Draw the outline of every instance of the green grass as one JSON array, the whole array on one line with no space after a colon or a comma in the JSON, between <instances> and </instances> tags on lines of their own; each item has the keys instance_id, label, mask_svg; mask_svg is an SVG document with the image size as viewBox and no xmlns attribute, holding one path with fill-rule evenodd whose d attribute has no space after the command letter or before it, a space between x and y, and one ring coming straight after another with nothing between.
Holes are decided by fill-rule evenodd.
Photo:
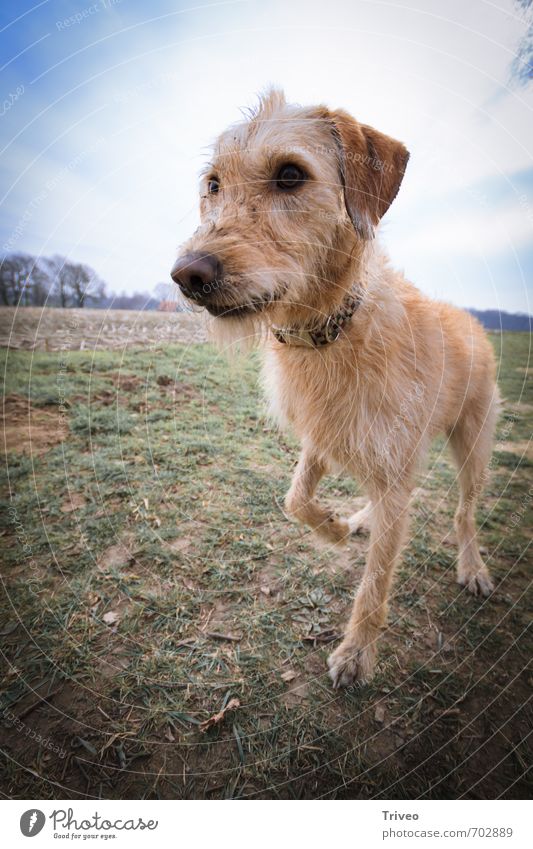
<instances>
[{"instance_id":1,"label":"green grass","mask_svg":"<svg viewBox=\"0 0 533 849\"><path fill-rule=\"evenodd\" d=\"M20 798L68 796L214 798L416 797L516 795L524 794L522 742L525 737L526 665L532 649L526 634L532 474L523 446L531 437L533 410L528 337L521 333L491 337L500 358L500 384L506 400L490 482L479 509L480 539L499 588L486 604L464 595L453 581L456 548L445 540L456 505L455 475L442 441L436 443L413 510L412 532L398 575L388 629L382 641L378 671L372 684L339 693L331 690L324 670L330 639L339 634L364 563L366 540L360 537L341 551L318 545L311 535L287 521L279 510L298 454L295 442L275 431L263 417L256 356L231 364L207 345L141 351L53 354L4 351L6 397L30 398L35 415L54 413L60 431L59 387L66 406L67 436L47 450L8 452L4 496L2 630L3 650L2 713L4 792ZM322 497L347 509L359 490L353 481L331 477L322 485ZM204 735L198 725L234 698L241 706Z\"/></svg>"}]
</instances>

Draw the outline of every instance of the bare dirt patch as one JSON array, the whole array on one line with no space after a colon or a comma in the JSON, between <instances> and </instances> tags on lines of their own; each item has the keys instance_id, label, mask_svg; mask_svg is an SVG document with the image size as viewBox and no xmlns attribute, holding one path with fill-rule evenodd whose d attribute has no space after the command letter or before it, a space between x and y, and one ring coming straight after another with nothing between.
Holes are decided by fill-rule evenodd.
<instances>
[{"instance_id":1,"label":"bare dirt patch","mask_svg":"<svg viewBox=\"0 0 533 849\"><path fill-rule=\"evenodd\" d=\"M83 495L73 492L69 494L69 496L60 507L61 513L68 513L75 512L82 508L86 505L86 501Z\"/></svg>"},{"instance_id":2,"label":"bare dirt patch","mask_svg":"<svg viewBox=\"0 0 533 849\"><path fill-rule=\"evenodd\" d=\"M124 535L124 538L110 546L102 553L98 559L98 569L104 573L112 569L126 566L134 560L134 554L132 550L132 546L133 540L131 535Z\"/></svg>"},{"instance_id":3,"label":"bare dirt patch","mask_svg":"<svg viewBox=\"0 0 533 849\"><path fill-rule=\"evenodd\" d=\"M45 453L64 438L65 433L59 426L58 414L49 410L33 408L28 400L18 395L10 395L5 398L3 410L0 415L1 425L4 442L4 451L9 452L35 454L39 455Z\"/></svg>"}]
</instances>

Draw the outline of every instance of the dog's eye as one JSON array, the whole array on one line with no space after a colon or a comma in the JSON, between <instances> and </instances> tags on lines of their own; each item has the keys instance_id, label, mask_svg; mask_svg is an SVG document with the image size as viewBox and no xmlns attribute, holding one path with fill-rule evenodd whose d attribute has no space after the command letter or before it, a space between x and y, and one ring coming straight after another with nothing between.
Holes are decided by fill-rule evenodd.
<instances>
[{"instance_id":1,"label":"dog's eye","mask_svg":"<svg viewBox=\"0 0 533 849\"><path fill-rule=\"evenodd\" d=\"M277 187L283 190L288 190L296 188L301 183L305 180L305 174L299 167L293 164L288 164L281 166L275 178Z\"/></svg>"},{"instance_id":2,"label":"dog's eye","mask_svg":"<svg viewBox=\"0 0 533 849\"><path fill-rule=\"evenodd\" d=\"M220 188L220 184L217 178L213 177L208 180L207 188L209 194L217 194Z\"/></svg>"}]
</instances>

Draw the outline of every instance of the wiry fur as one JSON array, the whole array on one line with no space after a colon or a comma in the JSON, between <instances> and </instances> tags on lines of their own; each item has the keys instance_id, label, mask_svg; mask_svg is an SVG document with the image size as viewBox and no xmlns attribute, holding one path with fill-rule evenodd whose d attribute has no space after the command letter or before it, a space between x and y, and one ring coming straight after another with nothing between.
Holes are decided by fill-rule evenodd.
<instances>
[{"instance_id":1,"label":"wiry fur","mask_svg":"<svg viewBox=\"0 0 533 849\"><path fill-rule=\"evenodd\" d=\"M213 324L222 339L253 337L273 324L310 327L336 311L354 284L363 294L362 304L335 343L318 349L287 346L267 333L263 375L273 414L283 426L290 426L301 440L302 452L286 502L287 511L331 541L340 542L361 525L370 524L371 536L366 568L343 641L329 658L330 673L336 686L367 678L372 674L379 632L386 620L387 600L393 572L406 530L410 493L433 436L446 433L459 469L460 504L455 517L459 548L458 581L474 593L488 594L493 586L475 539L474 511L490 455L498 407L493 352L479 323L464 311L426 298L391 267L373 238L375 227L397 193L409 155L403 145L339 111L288 106L280 91L264 97L250 119L222 133L215 146L213 161L202 181L201 225L183 251L203 251L220 257L226 273L217 298L228 307L276 295L276 300L244 319L216 318ZM335 517L313 498L321 476L331 468L355 476L369 496L370 506L350 520ZM282 162L300 163L310 177L294 195L276 192L272 176ZM216 196L207 195L206 180L216 173L222 188Z\"/></svg>"}]
</instances>

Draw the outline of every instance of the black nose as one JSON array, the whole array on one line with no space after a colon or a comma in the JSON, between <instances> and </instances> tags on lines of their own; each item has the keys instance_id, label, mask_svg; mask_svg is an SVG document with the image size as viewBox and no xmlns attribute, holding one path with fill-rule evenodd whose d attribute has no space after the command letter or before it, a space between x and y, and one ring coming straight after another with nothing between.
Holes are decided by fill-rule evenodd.
<instances>
[{"instance_id":1,"label":"black nose","mask_svg":"<svg viewBox=\"0 0 533 849\"><path fill-rule=\"evenodd\" d=\"M222 279L222 265L216 256L210 254L188 253L178 258L171 271L171 276L186 296L199 299L207 297L217 289Z\"/></svg>"}]
</instances>

